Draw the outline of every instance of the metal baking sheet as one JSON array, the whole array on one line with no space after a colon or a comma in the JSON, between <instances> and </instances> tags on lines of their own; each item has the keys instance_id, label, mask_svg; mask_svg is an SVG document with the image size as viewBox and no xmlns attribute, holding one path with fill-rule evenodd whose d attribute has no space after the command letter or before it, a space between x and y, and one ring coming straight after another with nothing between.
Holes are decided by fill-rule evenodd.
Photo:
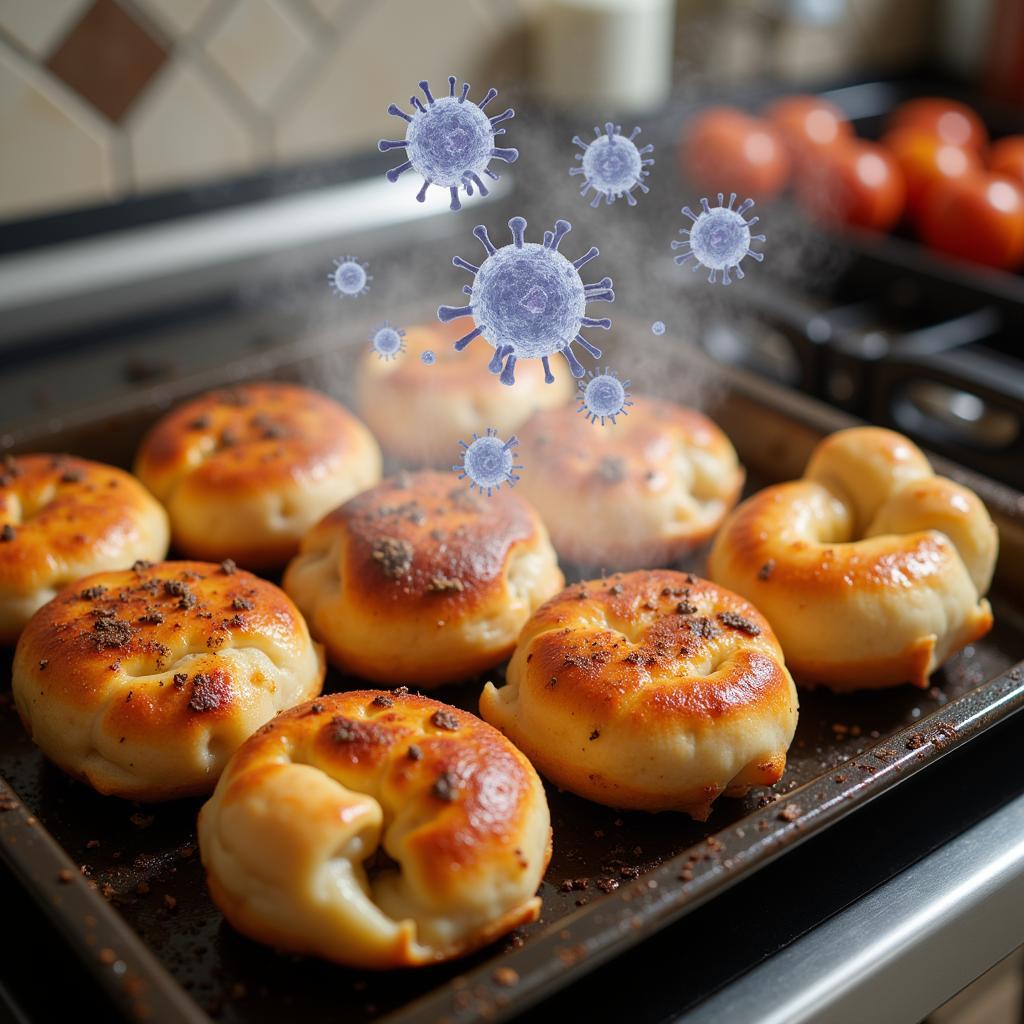
<instances>
[{"instance_id":1,"label":"metal baking sheet","mask_svg":"<svg viewBox=\"0 0 1024 1024\"><path fill-rule=\"evenodd\" d=\"M555 836L553 859L542 886L542 919L464 961L415 971L371 973L279 954L241 937L225 924L207 894L195 843L196 800L149 807L101 797L49 766L24 735L4 685L0 720L0 854L100 979L113 1003L128 1017L166 1021L323 1021L464 1022L508 1019L700 905L809 837L1024 706L1024 496L937 459L937 466L971 486L986 500L1001 529L1002 551L994 599L996 628L937 673L929 691L904 688L843 696L802 690L799 725L783 781L740 800L720 800L705 824L680 815L618 812L548 788ZM729 433L750 473L750 487L797 475L817 438L852 422L841 414L744 374L711 367L697 352L679 344L666 352L665 395L705 406ZM114 409L28 426L0 438L0 449L70 451L127 465L144 428L175 400L227 381L273 376L331 385L345 399L349 375L330 371L353 356L328 337L231 365L219 375L151 387ZM479 683L435 691L439 698L475 712ZM342 689L350 682L331 672L326 689ZM704 561L700 553L683 567L699 573Z\"/></svg>"}]
</instances>

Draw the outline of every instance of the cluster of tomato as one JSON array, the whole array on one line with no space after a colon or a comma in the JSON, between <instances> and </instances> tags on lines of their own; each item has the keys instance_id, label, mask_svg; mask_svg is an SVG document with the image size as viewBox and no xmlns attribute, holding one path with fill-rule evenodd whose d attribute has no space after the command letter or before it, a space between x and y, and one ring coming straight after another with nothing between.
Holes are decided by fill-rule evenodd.
<instances>
[{"instance_id":1,"label":"cluster of tomato","mask_svg":"<svg viewBox=\"0 0 1024 1024\"><path fill-rule=\"evenodd\" d=\"M810 215L825 222L886 231L904 219L929 247L961 259L1010 270L1024 265L1024 136L1009 136L989 145L987 130L975 112L963 104L940 98L914 99L894 109L881 142L858 138L842 110L818 96L791 96L773 103L759 118L730 107L714 107L689 121L679 149L682 171L693 183L713 191L731 191L760 200L770 199L792 183L798 201Z\"/></svg>"}]
</instances>

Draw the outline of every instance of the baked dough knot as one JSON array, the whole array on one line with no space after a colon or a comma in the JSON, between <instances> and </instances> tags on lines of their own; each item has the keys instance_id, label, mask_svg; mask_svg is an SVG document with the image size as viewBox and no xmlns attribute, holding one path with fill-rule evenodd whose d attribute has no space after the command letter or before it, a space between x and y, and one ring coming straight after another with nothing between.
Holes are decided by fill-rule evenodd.
<instances>
[{"instance_id":1,"label":"baked dough knot","mask_svg":"<svg viewBox=\"0 0 1024 1024\"><path fill-rule=\"evenodd\" d=\"M841 690L890 686L907 682L926 688L930 674L952 655L990 630L993 616L986 598L997 556L998 534L981 500L966 487L934 473L924 454L908 438L887 429L864 427L841 431L822 440L814 451L802 479L769 487L748 499L732 515L718 535L709 560L710 577L752 600L773 624L795 677Z\"/></svg>"},{"instance_id":2,"label":"baked dough knot","mask_svg":"<svg viewBox=\"0 0 1024 1024\"><path fill-rule=\"evenodd\" d=\"M396 691L356 691L326 696L278 716L240 748L199 817L199 842L211 892L227 919L240 931L270 945L355 966L381 968L425 964L464 954L538 916L540 902L535 894L550 856L550 819L542 784L527 759L494 729L472 715L400 689Z\"/></svg>"},{"instance_id":3,"label":"baked dough knot","mask_svg":"<svg viewBox=\"0 0 1024 1024\"><path fill-rule=\"evenodd\" d=\"M488 682L480 700L483 718L497 726L558 786L609 806L653 810L682 810L703 821L718 795L742 795L753 785L771 785L782 776L797 717L797 697L778 643L764 618L744 599L694 575L665 570L635 572L574 584L540 608L524 627L501 689Z\"/></svg>"}]
</instances>

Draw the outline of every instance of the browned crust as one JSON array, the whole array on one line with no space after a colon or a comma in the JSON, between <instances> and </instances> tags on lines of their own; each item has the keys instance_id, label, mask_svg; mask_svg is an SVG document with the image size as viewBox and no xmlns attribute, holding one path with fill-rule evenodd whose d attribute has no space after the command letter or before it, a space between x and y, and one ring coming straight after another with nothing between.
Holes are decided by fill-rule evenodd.
<instances>
[{"instance_id":1,"label":"browned crust","mask_svg":"<svg viewBox=\"0 0 1024 1024\"><path fill-rule=\"evenodd\" d=\"M790 704L790 693L780 647L766 620L749 602L709 581L667 569L618 574L603 580L572 585L541 607L523 630L519 647L529 655L528 677L543 684L545 700L569 712L584 711L596 726L628 717L634 729L642 732L661 722L708 724L722 718L742 714L752 706L782 709ZM706 656L714 660L733 655L732 670L726 681L690 674L688 662ZM735 615L758 631L753 635L726 623Z\"/></svg>"},{"instance_id":2,"label":"browned crust","mask_svg":"<svg viewBox=\"0 0 1024 1024\"><path fill-rule=\"evenodd\" d=\"M94 574L65 589L35 615L21 635L15 658L15 673L26 691L68 708L97 709L106 701L111 673L122 670L136 677L168 671L183 654L204 650L209 656L193 657L179 679L156 690L145 687L116 696L106 719L112 728L141 739L161 740L207 730L212 720L230 719L245 700L227 662L217 663L217 651L272 637L280 645L308 643L306 627L293 603L279 588L242 570L225 571L219 566L198 562L168 562L120 572ZM260 686L260 680L247 677L247 683Z\"/></svg>"},{"instance_id":3,"label":"browned crust","mask_svg":"<svg viewBox=\"0 0 1024 1024\"><path fill-rule=\"evenodd\" d=\"M373 443L365 427L339 404L323 394L292 384L262 381L206 393L172 410L153 427L140 447L136 462L136 473L164 501L182 478L187 478L194 489L246 497L334 471L348 458L358 457Z\"/></svg>"},{"instance_id":4,"label":"browned crust","mask_svg":"<svg viewBox=\"0 0 1024 1024\"><path fill-rule=\"evenodd\" d=\"M144 519L164 515L150 494L132 476L117 468L68 455L33 454L7 458L0 466L0 529L8 525L7 540L0 540L0 589L15 594L28 594L42 586L52 585L53 561L64 563L93 562L99 551L107 550L116 562L116 553L152 530L143 528Z\"/></svg>"},{"instance_id":5,"label":"browned crust","mask_svg":"<svg viewBox=\"0 0 1024 1024\"><path fill-rule=\"evenodd\" d=\"M406 841L432 891L442 893L465 884L462 874L483 861L495 861L512 875L526 869L516 850L516 839L542 793L530 762L500 732L473 715L428 698L399 691L364 690L327 695L284 712L261 729L238 750L225 774L220 808L225 809L260 784L260 774L287 750L292 760L312 764L353 791L366 791L371 780L382 779L391 797L403 802L417 799L434 811ZM537 907L532 900L508 914L508 920L520 922L534 919ZM495 922L474 946L507 929ZM444 798L435 794L443 779L448 780ZM417 757L408 755L414 745Z\"/></svg>"},{"instance_id":6,"label":"browned crust","mask_svg":"<svg viewBox=\"0 0 1024 1024\"><path fill-rule=\"evenodd\" d=\"M542 541L538 517L531 507L508 489L485 498L471 493L467 485L450 473L426 471L392 477L347 502L325 517L304 540L301 551L323 550L339 543L341 585L357 596L363 606L385 615L412 613L443 617L446 621L470 615L504 596L512 553Z\"/></svg>"}]
</instances>

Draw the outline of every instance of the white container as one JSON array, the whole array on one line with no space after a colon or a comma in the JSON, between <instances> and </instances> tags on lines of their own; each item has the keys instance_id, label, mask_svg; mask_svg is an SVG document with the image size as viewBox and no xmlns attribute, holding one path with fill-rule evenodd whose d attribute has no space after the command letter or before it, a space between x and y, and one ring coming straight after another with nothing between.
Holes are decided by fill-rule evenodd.
<instances>
[{"instance_id":1,"label":"white container","mask_svg":"<svg viewBox=\"0 0 1024 1024\"><path fill-rule=\"evenodd\" d=\"M674 39L675 0L550 0L540 10L537 37L536 66L541 97L562 110L580 108L618 113L651 113L667 102L671 91Z\"/></svg>"}]
</instances>

